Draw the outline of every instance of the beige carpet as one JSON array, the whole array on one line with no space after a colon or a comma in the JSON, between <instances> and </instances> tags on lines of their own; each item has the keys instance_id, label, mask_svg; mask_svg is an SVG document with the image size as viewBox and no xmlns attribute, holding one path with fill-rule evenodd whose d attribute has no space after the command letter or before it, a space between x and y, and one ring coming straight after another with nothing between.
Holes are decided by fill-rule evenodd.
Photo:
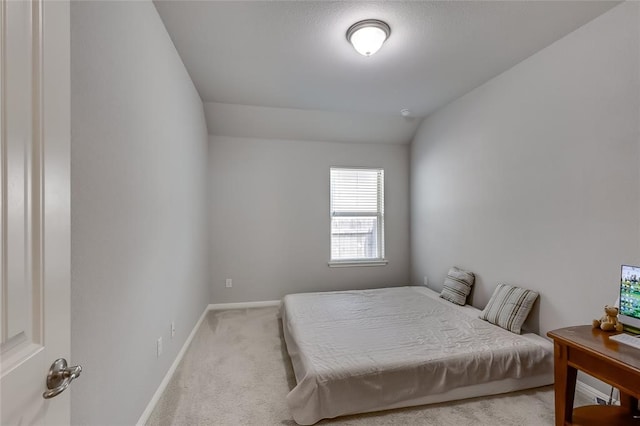
<instances>
[{"instance_id":1,"label":"beige carpet","mask_svg":"<svg viewBox=\"0 0 640 426\"><path fill-rule=\"evenodd\" d=\"M282 335L276 307L209 312L168 386L149 419L147 425L296 425L288 411L285 400L286 395L295 384L295 380ZM445 426L454 425L531 426L552 425L554 421L553 410L553 391L551 386L509 394L345 417L317 423L321 425L419 425Z\"/></svg>"}]
</instances>

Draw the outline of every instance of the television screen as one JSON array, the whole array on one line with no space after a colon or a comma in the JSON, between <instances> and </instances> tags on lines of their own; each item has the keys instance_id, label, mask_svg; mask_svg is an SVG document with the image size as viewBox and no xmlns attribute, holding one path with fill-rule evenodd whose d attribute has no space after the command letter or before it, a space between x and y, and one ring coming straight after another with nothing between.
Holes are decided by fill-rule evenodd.
<instances>
[{"instance_id":1,"label":"television screen","mask_svg":"<svg viewBox=\"0 0 640 426\"><path fill-rule=\"evenodd\" d=\"M640 322L640 267L636 266L622 265L621 270L620 293L620 319L623 324L637 327Z\"/></svg>"}]
</instances>

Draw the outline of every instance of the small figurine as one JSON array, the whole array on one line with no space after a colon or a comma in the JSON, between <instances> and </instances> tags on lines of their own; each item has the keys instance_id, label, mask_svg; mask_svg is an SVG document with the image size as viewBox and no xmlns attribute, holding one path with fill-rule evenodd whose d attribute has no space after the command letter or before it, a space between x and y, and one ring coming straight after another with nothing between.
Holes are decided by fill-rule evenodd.
<instances>
[{"instance_id":1,"label":"small figurine","mask_svg":"<svg viewBox=\"0 0 640 426\"><path fill-rule=\"evenodd\" d=\"M623 324L619 322L617 317L619 310L618 308L613 306L605 305L604 309L605 315L599 319L593 319L593 328L599 328L605 331L623 331Z\"/></svg>"}]
</instances>

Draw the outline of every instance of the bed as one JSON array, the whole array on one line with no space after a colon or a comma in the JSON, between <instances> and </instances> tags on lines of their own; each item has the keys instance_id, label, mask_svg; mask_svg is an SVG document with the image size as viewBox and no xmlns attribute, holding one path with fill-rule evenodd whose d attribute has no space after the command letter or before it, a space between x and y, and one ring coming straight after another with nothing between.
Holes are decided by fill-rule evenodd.
<instances>
[{"instance_id":1,"label":"bed","mask_svg":"<svg viewBox=\"0 0 640 426\"><path fill-rule=\"evenodd\" d=\"M553 384L553 347L551 342L534 334L517 335L479 319L479 310L470 306L459 306L439 298L438 294L425 287L397 287L368 290L294 294L285 296L281 309L284 336L297 383L287 396L287 403L295 422L304 425L313 424L324 418L426 404L508 392Z\"/></svg>"}]
</instances>

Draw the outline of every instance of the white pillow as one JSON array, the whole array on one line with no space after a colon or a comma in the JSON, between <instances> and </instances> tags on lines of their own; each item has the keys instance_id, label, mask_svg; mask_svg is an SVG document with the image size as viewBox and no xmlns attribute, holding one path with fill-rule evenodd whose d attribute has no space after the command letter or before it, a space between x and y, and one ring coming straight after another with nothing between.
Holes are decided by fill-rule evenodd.
<instances>
[{"instance_id":1,"label":"white pillow","mask_svg":"<svg viewBox=\"0 0 640 426\"><path fill-rule=\"evenodd\" d=\"M456 267L452 267L449 271L444 283L443 288L441 292L440 297L459 305L466 305L466 299L470 292L475 278L474 274L471 272L465 271Z\"/></svg>"},{"instance_id":2,"label":"white pillow","mask_svg":"<svg viewBox=\"0 0 640 426\"><path fill-rule=\"evenodd\" d=\"M480 315L479 318L501 327L515 333L520 334L522 326L529 314L538 295L537 292L505 284L499 284L496 288L490 300L485 308Z\"/></svg>"}]
</instances>

